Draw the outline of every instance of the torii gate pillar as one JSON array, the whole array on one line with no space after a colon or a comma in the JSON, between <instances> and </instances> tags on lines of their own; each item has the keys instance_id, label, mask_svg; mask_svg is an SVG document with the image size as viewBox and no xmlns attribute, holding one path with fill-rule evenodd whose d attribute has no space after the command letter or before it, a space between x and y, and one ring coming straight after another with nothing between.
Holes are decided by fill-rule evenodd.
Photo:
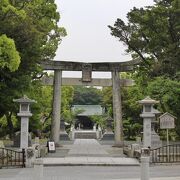
<instances>
[{"instance_id":1,"label":"torii gate pillar","mask_svg":"<svg viewBox=\"0 0 180 180\"><path fill-rule=\"evenodd\" d=\"M122 113L121 96L120 79L120 75L118 70L116 69L115 68L112 72L112 76L113 94L113 115L115 126L114 124L115 138L115 145L113 146L123 146L123 130L122 117Z\"/></svg>"},{"instance_id":2,"label":"torii gate pillar","mask_svg":"<svg viewBox=\"0 0 180 180\"><path fill-rule=\"evenodd\" d=\"M53 97L53 110L52 115L51 132L51 140L55 142L56 146L58 146L59 142L60 125L60 117L61 101L61 87L62 75L62 71L58 69L57 69L55 70L54 71L54 80Z\"/></svg>"}]
</instances>

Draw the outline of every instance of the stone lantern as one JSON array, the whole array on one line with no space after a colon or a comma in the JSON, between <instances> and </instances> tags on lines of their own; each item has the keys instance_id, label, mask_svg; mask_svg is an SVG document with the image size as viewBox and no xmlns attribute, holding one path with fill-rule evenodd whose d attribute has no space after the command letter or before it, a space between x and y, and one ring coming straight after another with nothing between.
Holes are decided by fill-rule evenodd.
<instances>
[{"instance_id":1,"label":"stone lantern","mask_svg":"<svg viewBox=\"0 0 180 180\"><path fill-rule=\"evenodd\" d=\"M17 114L20 118L21 116L21 127L20 144L20 148L23 149L27 149L28 147L28 139L29 123L29 117L33 116L32 115L32 113L30 111L30 105L31 103L35 103L37 101L29 99L28 97L24 95L22 98L18 99L14 99L13 102L18 102L20 105L19 113Z\"/></svg>"},{"instance_id":2,"label":"stone lantern","mask_svg":"<svg viewBox=\"0 0 180 180\"><path fill-rule=\"evenodd\" d=\"M102 139L100 140L114 140L114 134L112 130L112 125L113 119L109 116L108 118L107 116L106 123L106 130L104 134L103 135Z\"/></svg>"},{"instance_id":3,"label":"stone lantern","mask_svg":"<svg viewBox=\"0 0 180 180\"><path fill-rule=\"evenodd\" d=\"M154 104L157 104L158 102L158 101L151 99L149 96L144 99L138 102L143 105L143 111L141 115L140 113L140 117L144 118L143 119L143 146L144 148L148 148L151 147L151 122L154 120L155 116L155 115L157 112L158 111L153 108Z\"/></svg>"}]
</instances>

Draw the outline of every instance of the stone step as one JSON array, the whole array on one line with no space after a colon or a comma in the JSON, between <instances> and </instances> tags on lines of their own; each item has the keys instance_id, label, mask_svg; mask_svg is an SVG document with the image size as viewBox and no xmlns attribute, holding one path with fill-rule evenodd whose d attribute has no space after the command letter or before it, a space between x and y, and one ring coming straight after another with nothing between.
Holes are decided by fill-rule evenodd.
<instances>
[{"instance_id":1,"label":"stone step","mask_svg":"<svg viewBox=\"0 0 180 180\"><path fill-rule=\"evenodd\" d=\"M43 158L43 162L44 166L88 166L86 165L91 166L138 166L140 165L138 160L133 158L126 158L120 157L116 158L112 157L65 157L63 158Z\"/></svg>"},{"instance_id":2,"label":"stone step","mask_svg":"<svg viewBox=\"0 0 180 180\"><path fill-rule=\"evenodd\" d=\"M74 134L74 138L77 139L97 139L97 136L96 131L75 131Z\"/></svg>"}]
</instances>

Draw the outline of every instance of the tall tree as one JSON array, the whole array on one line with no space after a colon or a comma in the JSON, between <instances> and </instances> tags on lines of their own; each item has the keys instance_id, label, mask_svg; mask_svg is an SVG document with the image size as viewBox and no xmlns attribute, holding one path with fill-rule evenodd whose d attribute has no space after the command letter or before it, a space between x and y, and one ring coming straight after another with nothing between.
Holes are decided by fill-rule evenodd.
<instances>
[{"instance_id":1,"label":"tall tree","mask_svg":"<svg viewBox=\"0 0 180 180\"><path fill-rule=\"evenodd\" d=\"M55 52L58 46L61 41L62 36L66 35L65 29L58 26L58 21L60 20L60 16L57 11L57 7L54 1L55 0L1 0L0 5L0 37L6 35L10 39L14 41L16 49L19 53L20 59L21 57L21 62L17 71L13 72L6 65L4 68L0 68L0 116L5 115L7 116L9 128L12 132L13 128L13 125L11 121L12 112L16 111L15 110L15 106L12 102L13 98L18 98L21 96L29 89L33 79L36 79L40 77L42 73L42 71L39 65L40 62L47 59L51 59L55 56ZM8 52L8 49L5 51Z\"/></svg>"},{"instance_id":2,"label":"tall tree","mask_svg":"<svg viewBox=\"0 0 180 180\"><path fill-rule=\"evenodd\" d=\"M155 77L161 75L165 75L171 78L178 78L180 70L180 63L179 59L180 53L180 20L179 22L180 14L180 0L154 0L155 3L154 6L150 6L143 8L133 8L127 15L128 22L126 24L123 20L119 19L115 22L114 26L108 26L111 30L111 34L116 37L121 41L127 46L127 52L132 54L132 57L141 61L140 67L141 72L147 73L151 77Z\"/></svg>"}]
</instances>

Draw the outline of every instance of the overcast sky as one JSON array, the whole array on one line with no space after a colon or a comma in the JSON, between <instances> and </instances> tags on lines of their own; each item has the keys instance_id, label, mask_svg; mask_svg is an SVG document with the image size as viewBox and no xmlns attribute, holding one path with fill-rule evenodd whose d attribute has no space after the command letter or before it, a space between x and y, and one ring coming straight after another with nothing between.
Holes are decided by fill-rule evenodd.
<instances>
[{"instance_id":1,"label":"overcast sky","mask_svg":"<svg viewBox=\"0 0 180 180\"><path fill-rule=\"evenodd\" d=\"M126 15L134 6L138 7L142 7L153 4L153 0L56 0L57 5L61 16L60 25L65 27L67 31L68 35L64 38L58 49L56 58L54 58L58 60L81 61L89 62L94 61L122 61L130 59L130 56L127 55L124 50L125 48L121 42L120 42L114 37L110 35L110 29L106 26L113 25L117 18L122 18L120 19L126 20Z\"/></svg>"},{"instance_id":2,"label":"overcast sky","mask_svg":"<svg viewBox=\"0 0 180 180\"><path fill-rule=\"evenodd\" d=\"M142 7L154 4L153 3L153 0L56 0L61 17L60 22L60 26L64 26L67 31L67 36L63 39L61 44L60 44L56 54L55 60L70 61L95 62L111 62L113 61L118 62L132 59L129 54L128 56L125 51L125 46L114 37L110 35L110 29L106 26L113 25L117 18L122 18L120 19L126 20L126 14L134 7Z\"/></svg>"}]
</instances>

